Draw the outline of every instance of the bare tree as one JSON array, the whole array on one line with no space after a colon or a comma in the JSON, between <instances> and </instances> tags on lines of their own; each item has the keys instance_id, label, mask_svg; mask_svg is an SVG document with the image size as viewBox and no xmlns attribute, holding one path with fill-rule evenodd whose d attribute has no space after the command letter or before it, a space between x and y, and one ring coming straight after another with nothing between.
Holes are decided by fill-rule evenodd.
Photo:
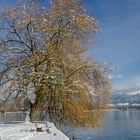
<instances>
[{"instance_id":1,"label":"bare tree","mask_svg":"<svg viewBox=\"0 0 140 140\"><path fill-rule=\"evenodd\" d=\"M1 9L1 22L0 61L0 85L2 89L1 93L7 99L12 98L23 101L27 100L31 102L30 109L31 109L30 116L32 122L34 118L35 111L40 110L46 111L50 118L55 122L72 124L70 125L74 126L84 125L89 126L91 123L91 127L96 126L88 120L92 120L91 114L87 113L83 113L87 110L92 109L100 105L106 106L109 98L110 88L108 80L106 77L107 68L93 60L88 59L85 54L88 48L88 43L93 37L94 33L96 33L98 29L98 23L94 17L88 16L79 1L73 0L52 0L49 9L42 8L36 1L27 1L23 3L19 3L15 8L7 8Z\"/></svg>"}]
</instances>

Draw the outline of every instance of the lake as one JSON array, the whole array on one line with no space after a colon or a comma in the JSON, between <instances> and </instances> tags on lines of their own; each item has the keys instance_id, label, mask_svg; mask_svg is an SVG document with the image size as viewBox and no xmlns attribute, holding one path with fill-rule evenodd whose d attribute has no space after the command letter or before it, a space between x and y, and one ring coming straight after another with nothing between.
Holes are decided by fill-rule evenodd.
<instances>
[{"instance_id":1,"label":"lake","mask_svg":"<svg viewBox=\"0 0 140 140\"><path fill-rule=\"evenodd\" d=\"M80 128L76 129L66 129L66 131L67 135L73 138L73 140L140 140L140 110L127 110L123 111L119 110L111 110L106 114L104 123L101 128L91 129ZM19 121L23 121L25 117L25 113L9 113L6 115L0 115L0 122Z\"/></svg>"},{"instance_id":2,"label":"lake","mask_svg":"<svg viewBox=\"0 0 140 140\"><path fill-rule=\"evenodd\" d=\"M78 129L70 129L70 131L67 131L67 134L72 137L73 137L73 140L140 140L140 110L128 110L124 111L118 110L112 110L108 112L105 118L105 120L103 125L101 128L93 129L95 130L91 129L80 128Z\"/></svg>"}]
</instances>

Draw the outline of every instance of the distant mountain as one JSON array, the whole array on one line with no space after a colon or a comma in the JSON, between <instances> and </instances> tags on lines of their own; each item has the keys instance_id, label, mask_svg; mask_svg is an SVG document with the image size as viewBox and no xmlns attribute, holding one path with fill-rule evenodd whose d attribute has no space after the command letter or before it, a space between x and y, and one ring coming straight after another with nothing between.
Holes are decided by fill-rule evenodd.
<instances>
[{"instance_id":1,"label":"distant mountain","mask_svg":"<svg viewBox=\"0 0 140 140\"><path fill-rule=\"evenodd\" d=\"M136 104L140 104L140 89L133 88L133 89L122 90L113 92L112 96L111 97L111 104L118 104L123 103Z\"/></svg>"}]
</instances>

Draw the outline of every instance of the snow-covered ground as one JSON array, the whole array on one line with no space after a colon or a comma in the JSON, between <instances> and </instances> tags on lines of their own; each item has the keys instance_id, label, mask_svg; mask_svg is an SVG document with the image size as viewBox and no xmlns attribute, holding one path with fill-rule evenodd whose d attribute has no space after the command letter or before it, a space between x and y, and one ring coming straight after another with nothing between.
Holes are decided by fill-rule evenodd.
<instances>
[{"instance_id":1,"label":"snow-covered ground","mask_svg":"<svg viewBox=\"0 0 140 140\"><path fill-rule=\"evenodd\" d=\"M69 138L56 128L54 124L49 122L43 123L37 123L37 126L42 126L43 128L43 132L36 132L36 128L35 123L25 122L22 123L0 124L0 140L69 140Z\"/></svg>"},{"instance_id":2,"label":"snow-covered ground","mask_svg":"<svg viewBox=\"0 0 140 140\"><path fill-rule=\"evenodd\" d=\"M132 94L133 96L136 95L140 94L140 91L133 91L135 92L130 92L127 94L131 96Z\"/></svg>"}]
</instances>

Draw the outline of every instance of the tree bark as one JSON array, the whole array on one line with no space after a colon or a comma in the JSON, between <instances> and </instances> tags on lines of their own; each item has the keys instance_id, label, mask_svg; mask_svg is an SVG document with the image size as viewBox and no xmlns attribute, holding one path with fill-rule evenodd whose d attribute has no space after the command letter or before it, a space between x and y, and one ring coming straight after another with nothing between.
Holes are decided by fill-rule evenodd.
<instances>
[{"instance_id":1,"label":"tree bark","mask_svg":"<svg viewBox=\"0 0 140 140\"><path fill-rule=\"evenodd\" d=\"M33 122L35 121L35 103L31 103L30 101L30 114L29 112L30 121Z\"/></svg>"}]
</instances>

